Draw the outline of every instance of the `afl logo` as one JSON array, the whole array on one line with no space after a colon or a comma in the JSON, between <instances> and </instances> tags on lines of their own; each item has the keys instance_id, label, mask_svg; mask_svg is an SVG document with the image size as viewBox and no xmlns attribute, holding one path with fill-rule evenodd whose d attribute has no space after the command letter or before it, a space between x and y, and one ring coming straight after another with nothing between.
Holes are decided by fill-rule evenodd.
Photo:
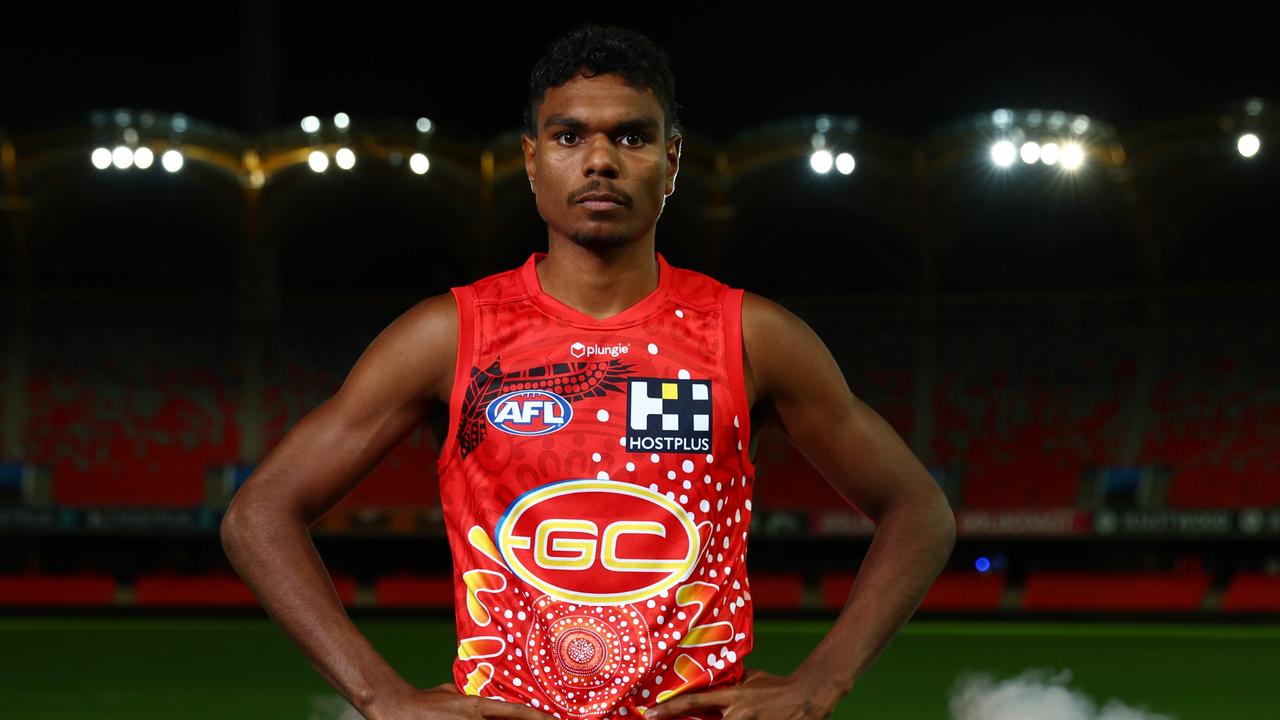
<instances>
[{"instance_id":1,"label":"afl logo","mask_svg":"<svg viewBox=\"0 0 1280 720\"><path fill-rule=\"evenodd\" d=\"M531 436L553 433L565 427L572 418L572 407L566 399L553 392L541 390L521 390L502 395L490 402L486 410L488 421L496 428L509 434Z\"/></svg>"},{"instance_id":2,"label":"afl logo","mask_svg":"<svg viewBox=\"0 0 1280 720\"><path fill-rule=\"evenodd\" d=\"M612 605L628 603L655 595L688 578L701 551L701 538L690 514L668 497L646 488L610 480L576 479L556 482L530 490L514 500L495 526L495 541L507 565L518 577L558 600L585 604Z\"/></svg>"}]
</instances>

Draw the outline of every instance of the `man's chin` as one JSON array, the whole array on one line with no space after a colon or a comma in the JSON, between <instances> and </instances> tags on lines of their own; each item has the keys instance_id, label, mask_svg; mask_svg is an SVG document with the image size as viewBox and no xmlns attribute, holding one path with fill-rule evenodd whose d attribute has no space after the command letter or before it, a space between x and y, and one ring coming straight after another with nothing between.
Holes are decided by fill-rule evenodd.
<instances>
[{"instance_id":1,"label":"man's chin","mask_svg":"<svg viewBox=\"0 0 1280 720\"><path fill-rule=\"evenodd\" d=\"M575 244L586 249L597 250L607 250L617 248L628 244L632 239L629 235L614 233L595 233L580 231L569 234L569 239Z\"/></svg>"}]
</instances>

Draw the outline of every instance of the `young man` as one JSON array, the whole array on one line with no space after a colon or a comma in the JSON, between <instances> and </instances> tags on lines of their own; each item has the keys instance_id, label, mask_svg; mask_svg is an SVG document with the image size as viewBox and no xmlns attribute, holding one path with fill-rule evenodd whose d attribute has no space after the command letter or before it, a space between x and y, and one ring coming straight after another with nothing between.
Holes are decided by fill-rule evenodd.
<instances>
[{"instance_id":1,"label":"young man","mask_svg":"<svg viewBox=\"0 0 1280 720\"><path fill-rule=\"evenodd\" d=\"M938 486L889 425L853 394L825 345L801 320L774 302L667 263L655 249L655 225L675 184L681 151L672 78L664 55L646 38L625 30L586 26L555 42L533 72L523 145L530 186L548 230L548 253L533 253L522 266L424 300L375 338L336 394L301 420L239 491L223 524L223 540L233 565L321 674L368 718L454 717L575 718L825 718L884 650L945 564L954 543L954 518ZM442 502L454 565L459 643L453 682L423 691L409 685L378 655L345 614L306 532L430 412L448 407L450 428L439 458ZM752 431L775 422L842 494L877 522L877 531L848 602L830 632L800 667L785 677L743 668L752 646L752 612L745 561L754 471L750 457Z\"/></svg>"}]
</instances>

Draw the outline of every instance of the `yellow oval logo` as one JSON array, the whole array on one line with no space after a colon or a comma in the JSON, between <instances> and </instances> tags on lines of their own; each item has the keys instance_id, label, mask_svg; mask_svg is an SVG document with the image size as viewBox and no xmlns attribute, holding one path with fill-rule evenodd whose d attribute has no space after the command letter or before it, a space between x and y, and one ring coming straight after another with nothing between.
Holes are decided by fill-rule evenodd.
<instances>
[{"instance_id":1,"label":"yellow oval logo","mask_svg":"<svg viewBox=\"0 0 1280 720\"><path fill-rule=\"evenodd\" d=\"M497 523L495 535L499 551L511 570L521 579L557 599L585 604L614 605L648 598L679 583L691 574L701 550L701 539L691 514L666 496L646 488L610 480L578 479L554 482L529 491L514 500Z\"/></svg>"}]
</instances>

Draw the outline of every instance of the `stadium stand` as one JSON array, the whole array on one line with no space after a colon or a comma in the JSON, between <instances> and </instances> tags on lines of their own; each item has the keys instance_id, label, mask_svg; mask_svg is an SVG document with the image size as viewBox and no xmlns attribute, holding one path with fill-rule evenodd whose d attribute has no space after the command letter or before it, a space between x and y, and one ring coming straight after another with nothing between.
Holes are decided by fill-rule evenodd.
<instances>
[{"instance_id":1,"label":"stadium stand","mask_svg":"<svg viewBox=\"0 0 1280 720\"><path fill-rule=\"evenodd\" d=\"M206 471L213 464L234 461L239 446L238 403L239 373L228 338L235 337L230 329L202 322L169 325L132 323L120 318L102 322L68 313L60 317L46 317L43 331L32 338L27 387L28 422L26 444L30 460L52 468L55 503L68 506L146 506L195 507L204 503Z\"/></svg>"},{"instance_id":2,"label":"stadium stand","mask_svg":"<svg viewBox=\"0 0 1280 720\"><path fill-rule=\"evenodd\" d=\"M1172 573L1100 572L1075 572L1042 571L1029 574L1023 586L1023 610L1117 611L1138 610L1194 611L1200 609L1211 582L1210 576L1203 572Z\"/></svg>"}]
</instances>

